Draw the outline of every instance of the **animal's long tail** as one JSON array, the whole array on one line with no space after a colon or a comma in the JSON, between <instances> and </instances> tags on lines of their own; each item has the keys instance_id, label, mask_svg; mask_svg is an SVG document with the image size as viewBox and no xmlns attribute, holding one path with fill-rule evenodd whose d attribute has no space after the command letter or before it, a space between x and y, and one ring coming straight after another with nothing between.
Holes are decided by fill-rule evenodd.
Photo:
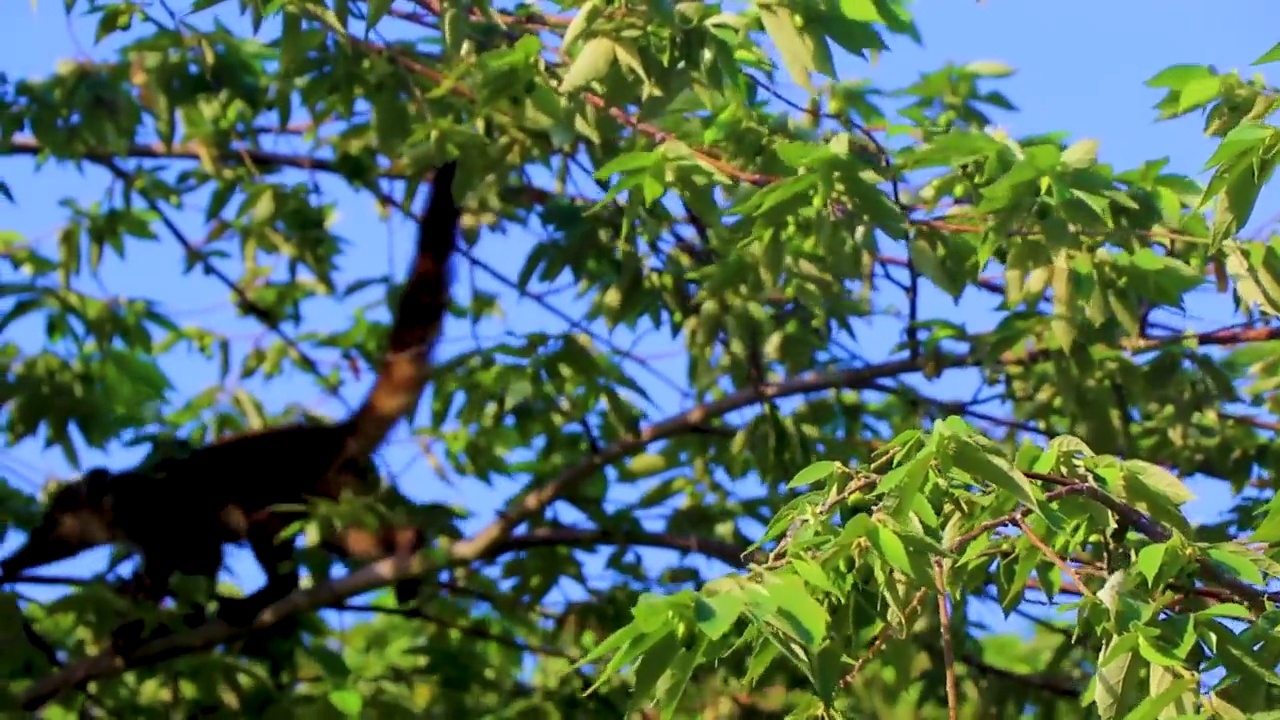
<instances>
[{"instance_id":1,"label":"animal's long tail","mask_svg":"<svg viewBox=\"0 0 1280 720\"><path fill-rule=\"evenodd\" d=\"M456 171L456 161L450 161L437 169L432 179L429 203L420 220L415 260L396 312L385 359L374 386L360 407L348 421L349 431L344 458L368 457L379 446L394 424L415 406L429 378L431 369L430 354L438 337L449 302L449 282L448 263L456 248L460 213L452 189Z\"/></svg>"}]
</instances>

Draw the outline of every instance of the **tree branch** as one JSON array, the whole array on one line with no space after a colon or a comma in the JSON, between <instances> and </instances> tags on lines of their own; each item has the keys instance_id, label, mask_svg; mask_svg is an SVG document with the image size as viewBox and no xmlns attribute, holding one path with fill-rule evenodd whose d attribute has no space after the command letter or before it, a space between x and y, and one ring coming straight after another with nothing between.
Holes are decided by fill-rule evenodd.
<instances>
[{"instance_id":1,"label":"tree branch","mask_svg":"<svg viewBox=\"0 0 1280 720\"><path fill-rule=\"evenodd\" d=\"M514 551L553 546L584 546L607 545L642 546L676 550L708 556L731 566L740 568L751 562L763 562L768 559L763 552L756 550L744 557L745 548L731 543L709 538L661 533L629 531L589 530L570 528L540 528L523 535L512 536L498 546L490 557Z\"/></svg>"},{"instance_id":2,"label":"tree branch","mask_svg":"<svg viewBox=\"0 0 1280 720\"><path fill-rule=\"evenodd\" d=\"M659 421L564 470L559 476L515 499L489 525L430 560L419 558L386 558L325 585L298 592L262 611L252 627L265 628L290 615L333 605L355 595L441 569L485 559L500 551L516 528L602 468L659 441L690 431L726 414L765 401L836 388L863 388L876 381L920 370L922 364L906 358L833 372L808 372L787 380L747 388ZM205 626L144 645L127 661L109 652L92 657L36 682L21 696L24 708L38 707L65 690L95 678L191 652L210 648L244 631L216 621ZM1280 328L1242 329L1226 328L1184 337L1133 340L1124 344L1132 352L1148 351L1189 339L1209 346L1280 339ZM1157 542L1168 540L1169 530L1093 486L1083 484L1080 490ZM1264 593L1218 571L1210 562L1200 561L1205 574L1255 608L1266 599ZM987 355L972 354L947 354L933 361L937 369L980 366L991 360ZM1004 352L995 362L1006 366L1029 365L1049 357L1053 351L1041 348L1018 355ZM1031 477L1061 485L1076 483L1067 479L1028 473Z\"/></svg>"},{"instance_id":3,"label":"tree branch","mask_svg":"<svg viewBox=\"0 0 1280 720\"><path fill-rule=\"evenodd\" d=\"M1081 689L1075 684L1065 679L1042 674L1026 674L1013 672L990 664L982 660L976 653L968 652L963 652L959 659L967 666L981 674L999 677L1015 683L1026 685L1059 697L1069 699L1078 699L1082 693Z\"/></svg>"}]
</instances>

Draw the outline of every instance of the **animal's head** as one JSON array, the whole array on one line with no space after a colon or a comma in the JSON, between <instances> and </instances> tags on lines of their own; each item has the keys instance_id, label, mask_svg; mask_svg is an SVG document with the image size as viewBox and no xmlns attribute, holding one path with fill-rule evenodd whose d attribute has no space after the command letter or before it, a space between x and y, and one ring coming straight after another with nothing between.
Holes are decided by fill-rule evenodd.
<instances>
[{"instance_id":1,"label":"animal's head","mask_svg":"<svg viewBox=\"0 0 1280 720\"><path fill-rule=\"evenodd\" d=\"M10 578L32 568L68 558L84 550L117 540L113 531L113 509L112 474L104 469L93 469L77 480L66 484L52 494L40 522L30 533L25 544L0 564L0 577Z\"/></svg>"}]
</instances>

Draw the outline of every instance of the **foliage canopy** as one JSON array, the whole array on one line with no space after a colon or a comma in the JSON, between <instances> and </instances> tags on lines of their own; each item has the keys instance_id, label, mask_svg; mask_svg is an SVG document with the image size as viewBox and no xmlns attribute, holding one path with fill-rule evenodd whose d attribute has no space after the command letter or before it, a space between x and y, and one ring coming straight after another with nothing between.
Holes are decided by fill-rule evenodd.
<instances>
[{"instance_id":1,"label":"foliage canopy","mask_svg":"<svg viewBox=\"0 0 1280 720\"><path fill-rule=\"evenodd\" d=\"M1160 119L1199 113L1218 144L1205 186L1156 160L1121 170L1100 160L1098 142L1050 134L1014 138L991 121L1014 103L996 88L1012 69L992 61L942 67L901 88L881 88L836 72L921 37L899 0L730 4L590 0L557 8L432 0L196 2L184 9L120 0L66 1L68 11L96 17L99 58L64 62L51 75L0 80L0 150L6 165L72 165L103 188L99 202L63 201L65 220L52 247L0 228L3 430L10 445L40 441L78 466L83 454L254 430L303 413L302 402L269 403L260 391L292 376L336 398L375 367L400 269L354 276L339 269L373 244L336 237L324 176L404 215L428 167L460 155L467 175L466 260L451 322L474 342L445 352L405 444L426 461L397 479L419 498L462 476L469 498L499 493L506 510L468 506L478 523L436 516L437 543L411 570L434 580L415 608L398 608L385 592L351 600L396 579L379 564L330 581L330 559L306 551L313 583L243 638L211 625L147 647L131 670L98 653L121 611L97 574L47 603L29 601L21 582L2 594L4 701L47 697L44 717L263 716L1082 718L1278 717L1280 511L1271 489L1280 352L1280 242L1241 237L1280 151L1279 90L1262 78L1187 63L1154 74ZM155 298L101 282L167 243L181 248L181 272L212 277L259 332L247 340L221 325L183 321ZM1184 515L1189 474L1214 478L1236 498L1223 522L1193 526ZM5 471L0 517L14 533L31 526L40 504L15 472ZM483 249L523 230L538 236L510 273L485 261ZM1211 294L1230 297L1237 316L1213 329L1193 331L1187 316ZM178 391L172 363L207 363L217 378L192 392ZM657 335L678 352L664 361L638 349ZM995 610L1024 619L1020 629L988 628ZM28 202L12 175L0 190L15 208ZM678 550L681 560L655 564L640 548ZM953 300L994 322L958 322ZM319 608L344 608L344 622L320 622ZM20 630L19 613L55 652ZM1256 63L1280 62L1279 44Z\"/></svg>"}]
</instances>

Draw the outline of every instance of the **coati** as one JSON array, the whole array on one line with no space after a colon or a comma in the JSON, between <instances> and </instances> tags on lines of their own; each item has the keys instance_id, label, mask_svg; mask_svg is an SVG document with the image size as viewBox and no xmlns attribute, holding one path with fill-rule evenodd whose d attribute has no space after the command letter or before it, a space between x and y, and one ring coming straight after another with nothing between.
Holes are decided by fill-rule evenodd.
<instances>
[{"instance_id":1,"label":"coati","mask_svg":"<svg viewBox=\"0 0 1280 720\"><path fill-rule=\"evenodd\" d=\"M0 564L0 581L10 579L31 568L64 559L91 547L122 542L139 550L143 564L122 589L135 597L158 601L170 594L169 580L174 573L214 578L222 567L223 543L247 540L268 577L264 586L250 597L234 601L220 599L218 617L233 625L247 625L268 605L289 594L299 586L291 539L279 535L301 516L308 499L338 499L346 493L377 493L378 477L370 457L391 427L415 405L430 373L429 355L442 324L449 297L448 262L456 247L460 212L451 189L457 166L453 160L436 170L426 211L420 219L415 260L398 305L384 361L370 394L346 421L328 425L295 425L221 440L178 458L168 458L116 474L99 468L57 490L25 544ZM366 560L419 550L424 540L417 528L389 528L377 533L351 527L325 537L325 548L348 558Z\"/></svg>"}]
</instances>

